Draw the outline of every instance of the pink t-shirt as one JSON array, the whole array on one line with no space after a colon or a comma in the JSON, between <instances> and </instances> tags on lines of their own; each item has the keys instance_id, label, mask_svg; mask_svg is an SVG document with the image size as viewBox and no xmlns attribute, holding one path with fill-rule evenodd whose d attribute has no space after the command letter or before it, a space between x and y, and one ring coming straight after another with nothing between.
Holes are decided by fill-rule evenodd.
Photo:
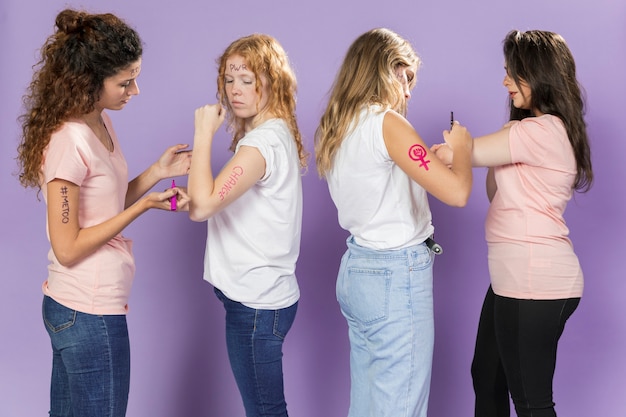
<instances>
[{"instance_id":1,"label":"pink t-shirt","mask_svg":"<svg viewBox=\"0 0 626 417\"><path fill-rule=\"evenodd\" d=\"M497 185L497 191L489 208L485 225L491 283L495 293L502 296L520 299L556 299L580 297L583 291L583 274L569 237L569 232L563 216L567 203L571 199L576 172L576 161L563 124L559 118L551 115L527 118L511 126L509 136L512 164L495 168L494 172Z\"/></svg>"},{"instance_id":2,"label":"pink t-shirt","mask_svg":"<svg viewBox=\"0 0 626 417\"><path fill-rule=\"evenodd\" d=\"M84 228L99 224L113 217L124 210L126 192L128 185L128 173L127 166L109 117L103 113L103 118L114 145L114 152L109 152L85 123L79 120L68 121L57 131L53 134L45 153L42 171L44 180L42 190L44 198L47 202L47 183L54 179L63 179L80 186L79 209L79 226ZM66 307L85 313L102 315L125 314L128 309L127 303L135 270L131 241L118 234L95 252L76 264L66 267L59 263L52 249L49 252L48 278L43 284L43 292Z\"/></svg>"}]
</instances>

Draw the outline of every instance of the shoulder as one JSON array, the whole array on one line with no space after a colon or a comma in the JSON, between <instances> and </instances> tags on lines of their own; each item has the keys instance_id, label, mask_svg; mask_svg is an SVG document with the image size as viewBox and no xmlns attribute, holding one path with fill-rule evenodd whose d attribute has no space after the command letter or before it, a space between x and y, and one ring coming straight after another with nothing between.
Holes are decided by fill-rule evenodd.
<instances>
[{"instance_id":1,"label":"shoulder","mask_svg":"<svg viewBox=\"0 0 626 417\"><path fill-rule=\"evenodd\" d=\"M51 135L49 147L81 147L82 144L85 144L86 139L91 133L91 131L87 125L79 121L70 120L65 122Z\"/></svg>"},{"instance_id":2,"label":"shoulder","mask_svg":"<svg viewBox=\"0 0 626 417\"><path fill-rule=\"evenodd\" d=\"M407 119L395 111L387 109L382 112L383 122L384 126L387 126L401 128L405 128L411 126Z\"/></svg>"},{"instance_id":3,"label":"shoulder","mask_svg":"<svg viewBox=\"0 0 626 417\"><path fill-rule=\"evenodd\" d=\"M395 111L391 110L386 110L383 115L382 129L384 138L387 143L406 138L413 140L413 135L416 134L415 130L411 124L406 118Z\"/></svg>"},{"instance_id":4,"label":"shoulder","mask_svg":"<svg viewBox=\"0 0 626 417\"><path fill-rule=\"evenodd\" d=\"M535 165L539 164L543 161L553 160L563 154L564 149L571 149L566 130L562 122L558 117L550 115L543 115L538 117L529 117L511 125L509 139L511 150L511 155L514 162L523 162Z\"/></svg>"},{"instance_id":5,"label":"shoulder","mask_svg":"<svg viewBox=\"0 0 626 417\"><path fill-rule=\"evenodd\" d=\"M557 134L561 134L566 132L563 122L557 117L553 115L548 114L536 117L529 117L511 125L511 132L522 135L536 135Z\"/></svg>"},{"instance_id":6,"label":"shoulder","mask_svg":"<svg viewBox=\"0 0 626 417\"><path fill-rule=\"evenodd\" d=\"M272 146L292 140L292 135L285 121L281 119L270 119L250 131L239 141L238 146Z\"/></svg>"}]
</instances>

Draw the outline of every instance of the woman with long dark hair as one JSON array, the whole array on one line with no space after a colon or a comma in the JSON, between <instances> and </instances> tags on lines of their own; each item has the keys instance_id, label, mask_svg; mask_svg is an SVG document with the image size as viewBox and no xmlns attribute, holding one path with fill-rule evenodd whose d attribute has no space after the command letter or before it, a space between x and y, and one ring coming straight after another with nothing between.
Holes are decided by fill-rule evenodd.
<instances>
[{"instance_id":1,"label":"woman with long dark hair","mask_svg":"<svg viewBox=\"0 0 626 417\"><path fill-rule=\"evenodd\" d=\"M590 188L593 178L589 141L586 130L582 90L577 80L574 59L563 37L553 32L534 30L525 32L511 31L503 42L506 74L503 82L510 99L510 121L499 131L483 137L475 138L472 156L474 166L489 167L487 178L487 192L490 204L485 225L491 285L487 292L480 319L472 368L472 374L476 398L475 417L509 417L509 392L519 417L555 417L552 386L558 343L566 322L577 307L583 292L583 274L573 247L563 215L568 202L575 191L585 192ZM449 157L449 146L437 146L437 154L444 159Z\"/></svg>"}]
</instances>

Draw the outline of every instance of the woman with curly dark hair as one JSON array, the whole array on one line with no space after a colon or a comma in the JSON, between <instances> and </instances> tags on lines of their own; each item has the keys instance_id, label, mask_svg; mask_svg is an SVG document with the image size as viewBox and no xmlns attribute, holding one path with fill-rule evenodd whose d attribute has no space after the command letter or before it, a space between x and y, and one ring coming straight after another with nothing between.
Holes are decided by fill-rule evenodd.
<instances>
[{"instance_id":1,"label":"woman with curly dark hair","mask_svg":"<svg viewBox=\"0 0 626 417\"><path fill-rule=\"evenodd\" d=\"M122 230L140 215L152 208L171 210L175 198L179 210L187 210L187 195L178 188L146 194L161 179L187 174L190 163L190 153L184 150L188 145L179 144L168 148L159 159L135 179L128 183L128 168L110 119L104 110L121 110L139 90L136 82L141 69L142 44L137 32L113 14L92 14L66 9L56 16L56 29L42 47L41 57L24 100L26 111L22 118L22 137L18 148L19 178L22 186L35 188L42 193L47 207L47 230L51 246L47 279L43 284L43 319L51 340L53 352L50 416L121 417L125 415L129 391L130 353L126 317L128 300L135 269L130 240L121 235Z\"/></svg>"}]
</instances>

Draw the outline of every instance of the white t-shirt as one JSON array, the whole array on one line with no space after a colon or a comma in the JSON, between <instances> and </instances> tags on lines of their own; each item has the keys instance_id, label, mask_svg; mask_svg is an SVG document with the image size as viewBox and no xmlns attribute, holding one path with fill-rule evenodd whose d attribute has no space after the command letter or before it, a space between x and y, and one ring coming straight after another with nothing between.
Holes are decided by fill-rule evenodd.
<instances>
[{"instance_id":1,"label":"white t-shirt","mask_svg":"<svg viewBox=\"0 0 626 417\"><path fill-rule=\"evenodd\" d=\"M231 299L252 308L263 309L277 309L289 307L298 300L300 294L295 273L296 262L299 255L302 217L302 189L298 150L294 139L286 123L281 119L270 119L246 134L238 143L235 154L242 145L257 148L265 160L266 168L264 176L250 189L219 213L207 220L208 231L204 265L204 278Z\"/></svg>"},{"instance_id":2,"label":"white t-shirt","mask_svg":"<svg viewBox=\"0 0 626 417\"><path fill-rule=\"evenodd\" d=\"M377 250L393 250L411 246L421 243L434 233L426 191L414 181L393 161L388 152L383 137L383 120L387 111L377 106L370 106L361 111L358 124L345 138L336 154L332 168L326 176L331 196L338 210L339 224L354 236L356 243L361 246Z\"/></svg>"}]
</instances>

